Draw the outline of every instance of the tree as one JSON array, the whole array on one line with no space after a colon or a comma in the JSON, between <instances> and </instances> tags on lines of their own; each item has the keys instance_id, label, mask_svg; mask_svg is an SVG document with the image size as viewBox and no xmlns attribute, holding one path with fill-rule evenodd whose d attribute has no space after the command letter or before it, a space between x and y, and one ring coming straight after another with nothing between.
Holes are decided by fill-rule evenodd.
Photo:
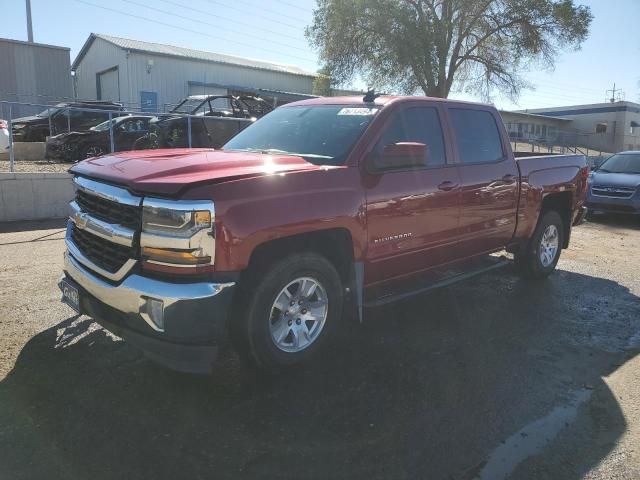
<instances>
[{"instance_id":1,"label":"tree","mask_svg":"<svg viewBox=\"0 0 640 480\"><path fill-rule=\"evenodd\" d=\"M313 95L324 96L332 96L332 81L331 72L329 68L325 66L319 70L318 69L317 76L313 81L312 92Z\"/></svg>"},{"instance_id":2,"label":"tree","mask_svg":"<svg viewBox=\"0 0 640 480\"><path fill-rule=\"evenodd\" d=\"M318 0L312 23L306 30L306 35L312 46L319 50L321 62L331 71L334 84L345 83L358 74L374 87L412 94L421 89L428 96L447 97L453 88L487 96L495 89L515 99L527 83L519 73L533 65L551 68L560 49L567 48L578 49L588 35L592 17L589 7L574 4L574 0Z\"/></svg>"}]
</instances>

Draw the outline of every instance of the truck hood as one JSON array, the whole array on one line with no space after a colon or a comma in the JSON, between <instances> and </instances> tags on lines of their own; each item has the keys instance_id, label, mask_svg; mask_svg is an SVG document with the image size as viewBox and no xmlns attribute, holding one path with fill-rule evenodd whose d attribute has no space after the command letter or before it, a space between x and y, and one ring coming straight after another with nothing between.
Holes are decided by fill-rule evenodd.
<instances>
[{"instance_id":1,"label":"truck hood","mask_svg":"<svg viewBox=\"0 0 640 480\"><path fill-rule=\"evenodd\" d=\"M594 171L591 178L591 184L594 185L612 187L624 187L635 188L640 186L640 174L612 173Z\"/></svg>"},{"instance_id":2,"label":"truck hood","mask_svg":"<svg viewBox=\"0 0 640 480\"><path fill-rule=\"evenodd\" d=\"M244 152L230 152L208 149L160 149L158 150L130 151L96 157L81 162L69 169L71 173L122 185L135 192L168 196L176 196L185 188L196 183L220 183L226 181L290 172L316 170L331 168L312 164L297 156L267 154Z\"/></svg>"},{"instance_id":3,"label":"truck hood","mask_svg":"<svg viewBox=\"0 0 640 480\"><path fill-rule=\"evenodd\" d=\"M40 123L44 124L49 122L47 121L49 121L47 117L32 116L28 116L26 117L22 117L13 119L12 122L13 125L20 124L31 124Z\"/></svg>"}]
</instances>

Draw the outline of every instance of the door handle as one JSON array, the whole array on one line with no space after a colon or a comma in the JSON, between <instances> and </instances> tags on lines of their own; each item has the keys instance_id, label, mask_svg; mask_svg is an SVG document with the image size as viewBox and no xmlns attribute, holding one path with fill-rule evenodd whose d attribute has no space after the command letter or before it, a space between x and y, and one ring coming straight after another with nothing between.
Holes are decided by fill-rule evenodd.
<instances>
[{"instance_id":1,"label":"door handle","mask_svg":"<svg viewBox=\"0 0 640 480\"><path fill-rule=\"evenodd\" d=\"M440 190L445 191L450 191L458 187L458 184L455 183L451 181L445 181L441 183L436 187Z\"/></svg>"},{"instance_id":2,"label":"door handle","mask_svg":"<svg viewBox=\"0 0 640 480\"><path fill-rule=\"evenodd\" d=\"M516 178L515 175L511 174L505 174L501 179L501 181L507 184L509 184L514 183Z\"/></svg>"}]
</instances>

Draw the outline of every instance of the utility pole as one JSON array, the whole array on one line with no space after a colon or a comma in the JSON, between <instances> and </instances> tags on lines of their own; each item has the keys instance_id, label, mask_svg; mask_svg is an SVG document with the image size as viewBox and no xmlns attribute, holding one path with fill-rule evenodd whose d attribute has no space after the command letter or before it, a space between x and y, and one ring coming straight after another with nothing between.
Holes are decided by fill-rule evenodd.
<instances>
[{"instance_id":1,"label":"utility pole","mask_svg":"<svg viewBox=\"0 0 640 480\"><path fill-rule=\"evenodd\" d=\"M26 0L26 7L27 23L28 37L28 41L29 43L33 43L33 30L32 25L31 6L31 2L30 0Z\"/></svg>"}]
</instances>

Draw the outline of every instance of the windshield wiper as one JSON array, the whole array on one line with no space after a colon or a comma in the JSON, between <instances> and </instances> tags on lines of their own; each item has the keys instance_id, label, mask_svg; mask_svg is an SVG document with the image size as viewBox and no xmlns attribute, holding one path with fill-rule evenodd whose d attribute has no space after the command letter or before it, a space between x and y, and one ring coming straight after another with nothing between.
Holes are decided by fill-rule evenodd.
<instances>
[{"instance_id":1,"label":"windshield wiper","mask_svg":"<svg viewBox=\"0 0 640 480\"><path fill-rule=\"evenodd\" d=\"M247 148L242 149L234 149L228 151L245 152L257 153L268 154L274 154L292 156L296 156L312 158L327 159L333 159L334 157L319 154L307 153L303 153L291 152L279 149L269 148L271 149Z\"/></svg>"}]
</instances>

